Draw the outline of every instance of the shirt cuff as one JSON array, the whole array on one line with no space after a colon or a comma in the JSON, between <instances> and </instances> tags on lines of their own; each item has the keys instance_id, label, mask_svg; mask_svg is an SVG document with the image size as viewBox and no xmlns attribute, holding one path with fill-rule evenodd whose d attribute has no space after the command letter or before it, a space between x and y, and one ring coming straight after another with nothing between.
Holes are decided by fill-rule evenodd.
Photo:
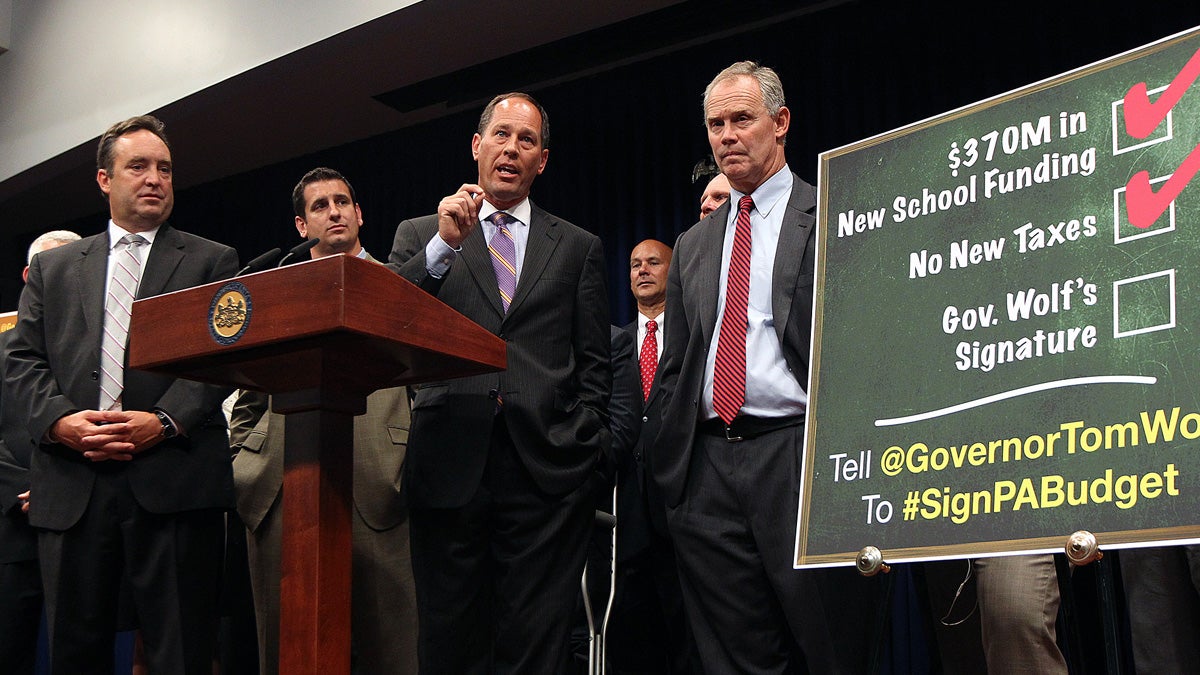
<instances>
[{"instance_id":1,"label":"shirt cuff","mask_svg":"<svg viewBox=\"0 0 1200 675\"><path fill-rule=\"evenodd\" d=\"M449 270L462 246L454 249L439 236L435 234L426 246L426 271L435 278L442 279Z\"/></svg>"}]
</instances>

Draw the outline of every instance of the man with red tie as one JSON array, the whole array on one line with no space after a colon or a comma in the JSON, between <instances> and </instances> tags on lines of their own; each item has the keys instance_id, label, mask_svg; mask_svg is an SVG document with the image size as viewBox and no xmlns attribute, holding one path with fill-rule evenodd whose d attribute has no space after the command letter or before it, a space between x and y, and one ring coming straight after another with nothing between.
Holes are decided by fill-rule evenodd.
<instances>
[{"instance_id":1,"label":"man with red tie","mask_svg":"<svg viewBox=\"0 0 1200 675\"><path fill-rule=\"evenodd\" d=\"M791 118L777 73L752 62L739 62L720 72L707 87L703 101L708 138L718 167L732 186L729 200L678 238L668 276L660 383L662 390L662 429L654 446L653 475L661 489L677 557L687 614L704 669L713 673L780 673L798 670L819 673L862 672L866 649L847 648L828 610L845 601L828 594L859 587L851 570L822 571L794 571L792 561L799 485L801 481L815 253L815 189L788 170L784 149Z\"/></svg>"}]
</instances>

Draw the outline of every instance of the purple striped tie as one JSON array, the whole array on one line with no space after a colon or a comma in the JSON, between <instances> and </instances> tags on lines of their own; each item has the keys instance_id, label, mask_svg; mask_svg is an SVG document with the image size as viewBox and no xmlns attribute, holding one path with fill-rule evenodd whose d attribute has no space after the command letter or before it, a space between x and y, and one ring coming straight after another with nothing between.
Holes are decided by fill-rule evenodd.
<instances>
[{"instance_id":1,"label":"purple striped tie","mask_svg":"<svg viewBox=\"0 0 1200 675\"><path fill-rule=\"evenodd\" d=\"M745 399L746 371L746 337L748 326L747 310L751 251L750 213L754 206L752 199L748 194L740 198L736 222L734 239L727 277L726 293L714 369L713 400L714 410L727 425L736 417Z\"/></svg>"},{"instance_id":2,"label":"purple striped tie","mask_svg":"<svg viewBox=\"0 0 1200 675\"><path fill-rule=\"evenodd\" d=\"M516 278L516 256L514 238L508 226L516 220L512 216L502 211L498 211L490 216L490 220L498 229L493 235L488 247L497 281L499 292L505 312L507 312L515 292Z\"/></svg>"}]
</instances>

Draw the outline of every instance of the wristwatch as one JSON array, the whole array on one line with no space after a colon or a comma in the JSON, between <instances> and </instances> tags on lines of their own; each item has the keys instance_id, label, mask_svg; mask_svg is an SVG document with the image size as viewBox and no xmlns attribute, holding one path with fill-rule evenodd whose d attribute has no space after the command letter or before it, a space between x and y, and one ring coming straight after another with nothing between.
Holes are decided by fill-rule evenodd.
<instances>
[{"instance_id":1,"label":"wristwatch","mask_svg":"<svg viewBox=\"0 0 1200 675\"><path fill-rule=\"evenodd\" d=\"M165 439L169 439L178 435L178 430L168 415L161 410L155 409L154 413L160 421L162 428L160 436Z\"/></svg>"}]
</instances>

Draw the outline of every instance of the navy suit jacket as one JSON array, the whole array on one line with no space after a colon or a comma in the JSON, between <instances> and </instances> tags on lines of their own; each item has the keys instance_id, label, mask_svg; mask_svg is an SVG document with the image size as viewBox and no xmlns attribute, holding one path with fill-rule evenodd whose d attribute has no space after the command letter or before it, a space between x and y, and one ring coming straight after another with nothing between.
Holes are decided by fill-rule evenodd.
<instances>
[{"instance_id":1,"label":"navy suit jacket","mask_svg":"<svg viewBox=\"0 0 1200 675\"><path fill-rule=\"evenodd\" d=\"M148 411L158 407L168 413L187 435L165 440L118 467L111 462L94 463L62 444L40 443L32 455L30 480L34 488L29 516L33 526L64 531L79 520L87 506L97 471L123 471L140 506L153 513L171 513L204 508L233 508L233 492L226 424L219 405L231 389L126 369L122 401L124 409ZM42 440L59 417L82 410L96 409L99 403L99 371L108 253L107 231L39 254L31 264L27 284L21 296L15 333L7 351L6 384L27 423L28 439ZM139 299L229 278L238 270L237 254L232 248L162 225L147 258L137 295ZM206 317L179 317L183 320L205 321Z\"/></svg>"}]
</instances>

